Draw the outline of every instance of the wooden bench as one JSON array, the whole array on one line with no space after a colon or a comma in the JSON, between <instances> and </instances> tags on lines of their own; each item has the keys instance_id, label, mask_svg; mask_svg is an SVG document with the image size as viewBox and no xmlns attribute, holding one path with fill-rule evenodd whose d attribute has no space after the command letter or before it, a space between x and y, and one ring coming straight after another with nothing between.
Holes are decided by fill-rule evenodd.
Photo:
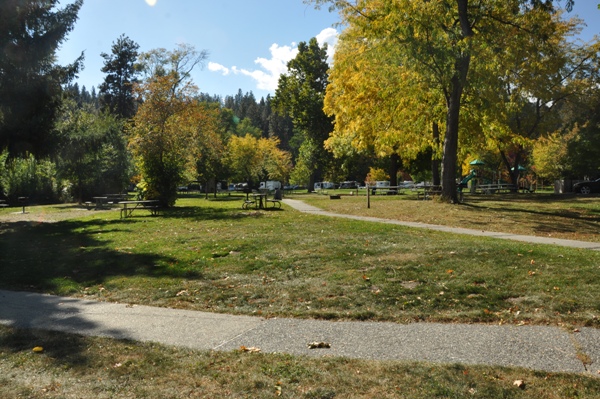
<instances>
[{"instance_id":1,"label":"wooden bench","mask_svg":"<svg viewBox=\"0 0 600 399\"><path fill-rule=\"evenodd\" d=\"M432 197L436 195L440 195L442 191L442 187L440 186L427 186L429 187L424 187L422 191L418 191L417 194L417 199L427 200L432 198Z\"/></svg>"}]
</instances>

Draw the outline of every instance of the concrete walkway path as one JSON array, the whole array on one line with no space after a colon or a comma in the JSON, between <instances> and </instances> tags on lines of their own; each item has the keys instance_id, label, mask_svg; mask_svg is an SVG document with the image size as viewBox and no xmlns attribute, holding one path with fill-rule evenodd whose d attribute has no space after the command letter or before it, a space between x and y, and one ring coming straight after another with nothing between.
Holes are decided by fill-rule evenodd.
<instances>
[{"instance_id":1,"label":"concrete walkway path","mask_svg":"<svg viewBox=\"0 0 600 399\"><path fill-rule=\"evenodd\" d=\"M452 233L518 241L541 244L557 245L566 247L586 249L600 251L600 243L545 237L532 236L489 231L438 225L415 222L410 222L388 219L372 217L342 214L325 211L321 209L307 204L301 200L285 199L282 201L289 206L301 212L326 216L358 220L391 224L417 228L421 228Z\"/></svg>"},{"instance_id":2,"label":"concrete walkway path","mask_svg":"<svg viewBox=\"0 0 600 399\"><path fill-rule=\"evenodd\" d=\"M38 294L0 290L0 324L13 327L51 330L86 335L155 342L204 350L235 350L242 346L259 348L265 353L276 352L312 356L341 356L351 358L386 360L401 360L525 367L533 370L582 373L597 376L600 368L600 330L582 327L576 332L548 326L480 325L424 323L402 324L375 322L338 322L292 319L266 319L257 317L226 315L203 312L91 301ZM327 342L331 348L308 349L309 342ZM588 359L592 365L582 363L581 359Z\"/></svg>"}]
</instances>

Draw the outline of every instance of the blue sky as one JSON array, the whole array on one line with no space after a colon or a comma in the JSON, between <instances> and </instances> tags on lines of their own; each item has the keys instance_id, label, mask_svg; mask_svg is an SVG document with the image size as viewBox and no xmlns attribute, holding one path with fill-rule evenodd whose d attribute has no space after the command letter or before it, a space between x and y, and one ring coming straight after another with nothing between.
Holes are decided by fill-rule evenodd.
<instances>
[{"instance_id":1,"label":"blue sky","mask_svg":"<svg viewBox=\"0 0 600 399\"><path fill-rule=\"evenodd\" d=\"M240 88L244 93L252 91L257 99L274 93L279 75L286 70L286 62L295 56L297 43L317 37L320 43L327 42L331 48L335 45L337 15L326 10L317 10L299 0L85 0L76 25L58 53L58 63L65 64L72 62L81 52L85 51L85 68L79 75L78 83L89 90L103 81L104 74L100 71L103 65L102 51L110 54L112 43L123 33L140 45L140 52L158 48L175 49L178 43L186 43L209 52L208 64L203 68L194 71L193 80L202 92L224 96L235 95ZM574 10L569 16L579 15L588 25L582 32L582 39L588 41L596 34L600 34L600 11L595 0L576 0Z\"/></svg>"},{"instance_id":2,"label":"blue sky","mask_svg":"<svg viewBox=\"0 0 600 399\"><path fill-rule=\"evenodd\" d=\"M140 52L158 48L175 49L178 43L192 44L197 50L207 50L209 54L208 62L203 70L196 69L192 78L201 92L222 95L235 95L240 88L244 93L252 91L257 99L273 93L280 73L286 70L286 63L295 56L298 43L316 37L322 42L335 43L336 32L331 25L338 21L337 15L324 10L317 10L299 0L85 0L77 22L58 54L58 62L62 64L72 62L81 52L85 50L85 69L79 75L78 83L89 90L103 81L105 75L100 71L104 61L99 54L103 52L110 53L112 44L122 33L140 45Z\"/></svg>"}]
</instances>

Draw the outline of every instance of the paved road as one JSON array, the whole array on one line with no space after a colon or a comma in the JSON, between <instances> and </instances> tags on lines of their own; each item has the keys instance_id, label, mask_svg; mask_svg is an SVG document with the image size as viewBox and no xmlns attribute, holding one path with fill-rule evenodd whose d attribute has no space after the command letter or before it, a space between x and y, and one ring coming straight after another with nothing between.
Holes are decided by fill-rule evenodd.
<instances>
[{"instance_id":1,"label":"paved road","mask_svg":"<svg viewBox=\"0 0 600 399\"><path fill-rule=\"evenodd\" d=\"M31 293L4 291L0 290L0 323L13 327L43 329L86 335L155 342L204 350L234 350L241 346L256 347L267 353L279 352L311 356L341 356L353 358L392 360L419 360L442 363L477 364L524 367L537 370L582 373L597 376L600 368L600 329L580 328L578 333L555 327L535 326L446 324L426 323L401 324L373 322L338 322L290 319L265 319L257 317L226 315L202 312L92 301ZM307 344L314 341L330 343L331 348L309 349ZM594 362L588 367L580 359L582 353Z\"/></svg>"},{"instance_id":2,"label":"paved road","mask_svg":"<svg viewBox=\"0 0 600 399\"><path fill-rule=\"evenodd\" d=\"M598 376L600 371L600 329L582 328L569 331L558 327L534 326L416 323L404 325L392 323L366 322L338 322L291 319L265 319L257 317L225 315L211 313L91 301L30 293L0 290L0 323L9 326L60 331L85 335L158 342L171 345L207 350L233 350L241 346L256 347L267 353L278 352L311 356L342 356L352 358L391 360L418 360L445 363L477 364L524 367L537 370L582 373ZM285 199L284 203L301 211L333 216L427 228L461 234L470 234L599 250L598 244L564 240L528 237L389 220L334 214L307 205L300 201ZM309 349L308 342L327 342L331 348ZM592 362L586 365L579 359L588 359Z\"/></svg>"}]
</instances>

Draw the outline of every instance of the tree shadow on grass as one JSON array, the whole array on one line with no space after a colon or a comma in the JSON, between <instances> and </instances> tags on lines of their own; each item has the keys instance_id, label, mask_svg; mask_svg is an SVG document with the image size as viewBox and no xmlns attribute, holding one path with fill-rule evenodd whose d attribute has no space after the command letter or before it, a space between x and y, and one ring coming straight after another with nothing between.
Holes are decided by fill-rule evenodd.
<instances>
[{"instance_id":1,"label":"tree shadow on grass","mask_svg":"<svg viewBox=\"0 0 600 399\"><path fill-rule=\"evenodd\" d=\"M11 355L16 355L19 362L19 354L34 354L38 348L38 353L44 357L43 361L48 362L52 365L66 365L70 367L87 367L96 360L88 357L90 343L83 336L97 336L110 337L118 339L131 339L128 330L107 326L94 320L94 313L103 314L107 310L95 309L103 304L72 298L66 298L35 293L0 290L0 351L8 354L7 361L11 361Z\"/></svg>"},{"instance_id":2,"label":"tree shadow on grass","mask_svg":"<svg viewBox=\"0 0 600 399\"><path fill-rule=\"evenodd\" d=\"M108 278L115 276L138 276L159 277L163 276L197 278L203 277L200 271L181 270L164 266L177 261L172 256L154 253L132 253L131 248L114 246L99 238L114 233L125 233L131 235L131 246L136 243L135 221L122 222L118 220L72 220L55 223L12 222L0 225L0 288L45 292L65 292L71 284L75 290L82 286L101 284Z\"/></svg>"},{"instance_id":3,"label":"tree shadow on grass","mask_svg":"<svg viewBox=\"0 0 600 399\"><path fill-rule=\"evenodd\" d=\"M100 238L112 234L130 234L134 242L137 223L144 222L142 218L124 222L120 220L71 220L53 223L41 223L29 221L19 221L0 224L0 288L13 291L0 291L0 324L7 327L0 327L0 351L15 353L23 351L31 352L33 346L43 346L45 354L58 364L81 365L86 363L86 341L78 335L63 336L44 332L43 330L54 330L77 334L104 335L120 338L129 338L125 331L104 328L81 313L80 299L41 295L36 292L61 293L80 292L85 287L102 284L113 276L143 276L151 278L170 277L197 279L203 278L201 270L173 268L168 265L177 262L172 256L149 252L134 253L129 249ZM81 306L95 306L87 302Z\"/></svg>"},{"instance_id":4,"label":"tree shadow on grass","mask_svg":"<svg viewBox=\"0 0 600 399\"><path fill-rule=\"evenodd\" d=\"M506 202L508 206L495 206L491 208L485 204L485 200L471 201L461 204L475 212L482 213L497 212L515 219L524 218L523 222L529 224L536 232L552 234L556 232L565 233L594 232L600 230L600 216L598 211L588 210L586 214L567 209L558 209L554 211L548 211L538 210L531 208L520 208L514 206L515 201L508 198L503 198L499 199L494 198L494 202ZM544 203L548 200L536 201L531 201L527 200L527 204L536 203ZM481 225L485 226L487 222L482 222ZM476 224L473 220L469 222Z\"/></svg>"},{"instance_id":5,"label":"tree shadow on grass","mask_svg":"<svg viewBox=\"0 0 600 399\"><path fill-rule=\"evenodd\" d=\"M252 208L246 210L241 208L241 204L239 209L225 208L211 208L192 206L178 206L164 210L164 211L160 217L176 219L187 219L195 221L201 221L205 220L216 221L232 221L239 220L250 217L253 218L264 216L264 212L273 210L271 209L262 209L260 210Z\"/></svg>"}]
</instances>

